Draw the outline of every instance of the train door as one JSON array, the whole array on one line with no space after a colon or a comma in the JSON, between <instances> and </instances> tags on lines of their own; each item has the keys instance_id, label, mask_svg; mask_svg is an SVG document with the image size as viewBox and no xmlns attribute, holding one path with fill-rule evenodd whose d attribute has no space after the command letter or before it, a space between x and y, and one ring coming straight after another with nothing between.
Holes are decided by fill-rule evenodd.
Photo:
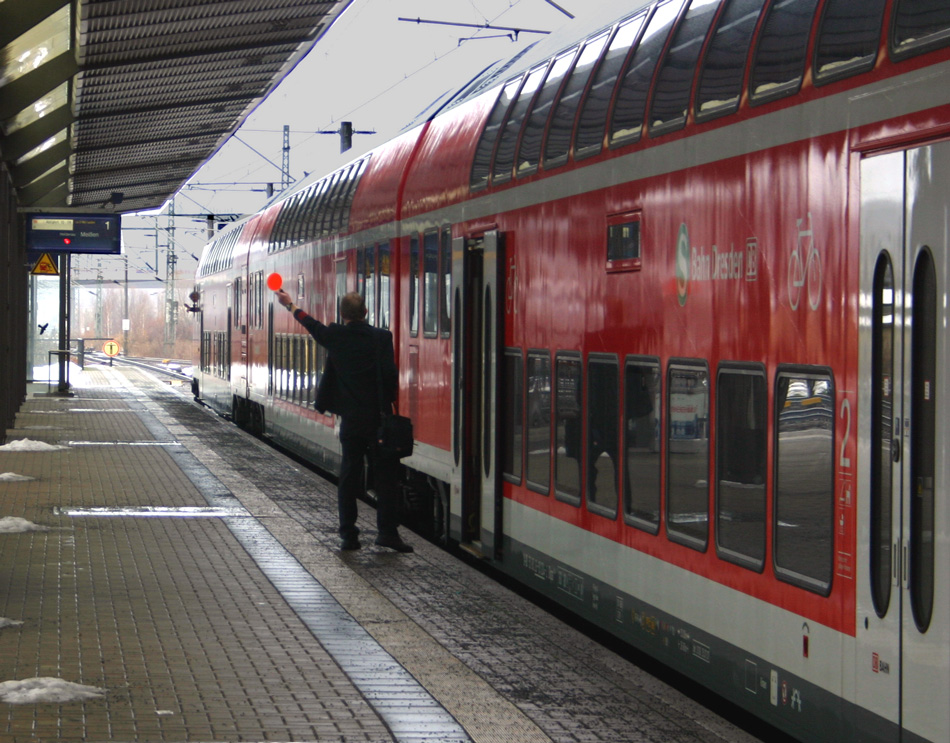
<instances>
[{"instance_id":1,"label":"train door","mask_svg":"<svg viewBox=\"0 0 950 743\"><path fill-rule=\"evenodd\" d=\"M861 468L859 515L862 523L858 612L857 692L859 704L894 723L890 728L868 719L867 737L876 740L949 740L950 732L950 603L945 572L950 564L947 528L948 449L950 428L938 408L948 397L947 323L950 315L946 302L950 240L946 202L950 191L950 142L865 158L861 168L861 406L858 429L869 434L862 440L861 457L870 466Z\"/></svg>"},{"instance_id":2,"label":"train door","mask_svg":"<svg viewBox=\"0 0 950 743\"><path fill-rule=\"evenodd\" d=\"M504 314L500 309L499 299L503 294L503 248L501 236L495 231L476 238L460 238L453 240L452 286L453 290L453 420L452 424L454 465L451 500L452 536L461 544L487 557L499 557L502 543L502 497L500 483L498 416L498 382L502 360L499 350L504 338Z\"/></svg>"}]
</instances>

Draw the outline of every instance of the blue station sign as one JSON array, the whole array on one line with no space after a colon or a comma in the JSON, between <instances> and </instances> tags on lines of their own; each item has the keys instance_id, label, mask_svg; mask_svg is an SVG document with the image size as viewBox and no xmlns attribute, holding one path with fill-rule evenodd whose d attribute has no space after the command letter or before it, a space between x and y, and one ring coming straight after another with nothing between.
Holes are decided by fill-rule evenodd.
<instances>
[{"instance_id":1,"label":"blue station sign","mask_svg":"<svg viewBox=\"0 0 950 743\"><path fill-rule=\"evenodd\" d=\"M28 213L26 228L27 249L35 251L53 251L79 253L120 254L121 249L120 230L120 214L78 214Z\"/></svg>"}]
</instances>

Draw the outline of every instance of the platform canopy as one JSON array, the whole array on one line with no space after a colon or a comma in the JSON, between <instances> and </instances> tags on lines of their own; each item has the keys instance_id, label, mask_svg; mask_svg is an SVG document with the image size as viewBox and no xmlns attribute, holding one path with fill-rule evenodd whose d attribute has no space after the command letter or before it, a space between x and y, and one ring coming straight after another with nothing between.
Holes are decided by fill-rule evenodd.
<instances>
[{"instance_id":1,"label":"platform canopy","mask_svg":"<svg viewBox=\"0 0 950 743\"><path fill-rule=\"evenodd\" d=\"M0 157L11 172L20 209L80 209L131 212L160 206L208 160L277 84L314 45L351 0L0 0Z\"/></svg>"}]
</instances>

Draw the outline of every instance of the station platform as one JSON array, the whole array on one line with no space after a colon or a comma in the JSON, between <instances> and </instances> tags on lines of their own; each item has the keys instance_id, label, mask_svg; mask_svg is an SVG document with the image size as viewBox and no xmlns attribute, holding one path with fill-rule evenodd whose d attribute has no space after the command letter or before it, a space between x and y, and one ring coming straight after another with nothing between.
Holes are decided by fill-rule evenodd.
<instances>
[{"instance_id":1,"label":"station platform","mask_svg":"<svg viewBox=\"0 0 950 743\"><path fill-rule=\"evenodd\" d=\"M186 387L177 388L137 369L87 366L67 397L49 393L47 384L32 384L0 456L0 743L35 741L462 741L509 743L655 741L665 743L758 740L444 551L405 530L416 551L408 556L373 546L376 514L360 503L363 550L343 553L337 547L335 486L194 403Z\"/></svg>"}]
</instances>

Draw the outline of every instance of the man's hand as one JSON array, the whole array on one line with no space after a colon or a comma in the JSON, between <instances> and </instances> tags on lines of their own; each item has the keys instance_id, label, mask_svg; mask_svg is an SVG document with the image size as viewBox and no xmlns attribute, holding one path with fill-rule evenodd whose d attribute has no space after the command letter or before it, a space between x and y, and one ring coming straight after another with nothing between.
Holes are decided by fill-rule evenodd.
<instances>
[{"instance_id":1,"label":"man's hand","mask_svg":"<svg viewBox=\"0 0 950 743\"><path fill-rule=\"evenodd\" d=\"M288 293L282 289L278 289L276 293L277 299L282 306L287 307L292 304L292 299Z\"/></svg>"}]
</instances>

